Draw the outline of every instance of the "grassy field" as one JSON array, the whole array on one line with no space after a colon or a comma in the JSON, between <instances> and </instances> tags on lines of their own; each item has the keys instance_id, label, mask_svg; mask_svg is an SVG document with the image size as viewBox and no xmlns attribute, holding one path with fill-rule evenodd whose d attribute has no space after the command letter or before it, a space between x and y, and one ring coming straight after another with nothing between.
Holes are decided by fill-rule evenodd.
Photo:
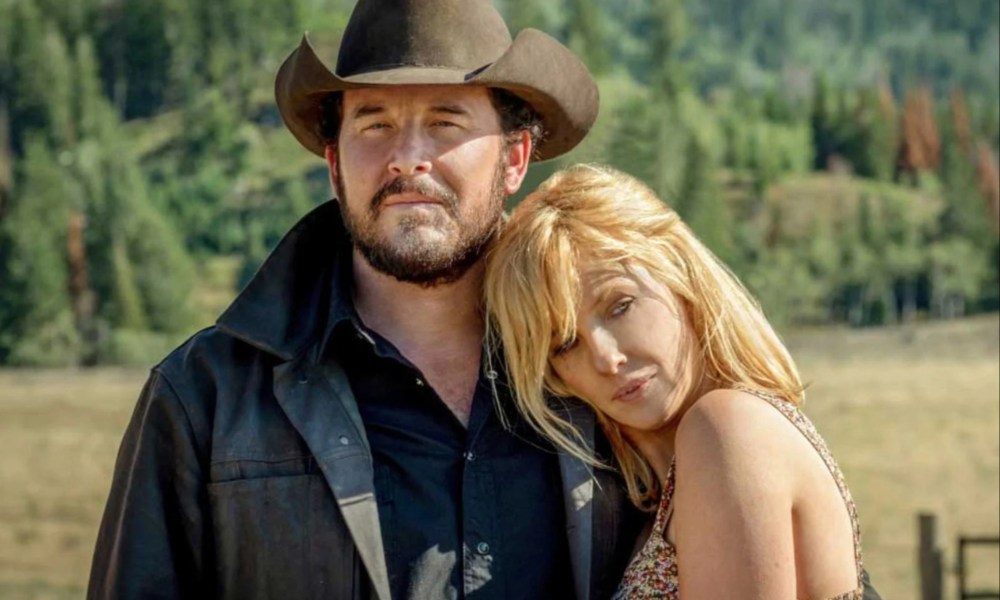
<instances>
[{"instance_id":1,"label":"grassy field","mask_svg":"<svg viewBox=\"0 0 1000 600\"><path fill-rule=\"evenodd\" d=\"M831 330L797 332L787 337L806 379L812 382L806 408L838 457L857 501L863 525L866 564L885 600L915 600L919 597L916 564L916 513L927 510L939 516L941 545L949 572L945 597L955 598L954 566L957 534L997 534L1000 522L1000 316L994 315L953 322L865 331ZM145 372L102 369L86 371L0 371L0 599L80 599L119 441ZM973 580L984 587L1000 588L1000 555L991 549L975 556Z\"/></svg>"},{"instance_id":2,"label":"grassy field","mask_svg":"<svg viewBox=\"0 0 1000 600\"><path fill-rule=\"evenodd\" d=\"M938 515L940 545L945 557L946 598L956 598L955 568L958 535L1000 533L1000 320L995 315L947 323L931 323L916 327L861 331L831 331L799 333L787 339L807 381L813 382L807 397L806 411L826 438L843 469L856 500L861 519L866 564L885 600L918 599L917 543L917 512L929 512ZM1000 553L992 549L976 553L971 580L981 588L1000 589Z\"/></svg>"}]
</instances>

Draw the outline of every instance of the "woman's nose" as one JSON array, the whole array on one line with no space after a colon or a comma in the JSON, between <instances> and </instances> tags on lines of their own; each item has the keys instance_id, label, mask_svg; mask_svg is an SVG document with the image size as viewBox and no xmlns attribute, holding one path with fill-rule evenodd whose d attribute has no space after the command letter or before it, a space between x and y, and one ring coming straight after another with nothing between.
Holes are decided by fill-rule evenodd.
<instances>
[{"instance_id":1,"label":"woman's nose","mask_svg":"<svg viewBox=\"0 0 1000 600\"><path fill-rule=\"evenodd\" d=\"M604 331L599 331L594 333L592 340L592 358L595 369L602 374L616 375L620 367L627 362L627 357L620 349L615 337L608 332Z\"/></svg>"}]
</instances>

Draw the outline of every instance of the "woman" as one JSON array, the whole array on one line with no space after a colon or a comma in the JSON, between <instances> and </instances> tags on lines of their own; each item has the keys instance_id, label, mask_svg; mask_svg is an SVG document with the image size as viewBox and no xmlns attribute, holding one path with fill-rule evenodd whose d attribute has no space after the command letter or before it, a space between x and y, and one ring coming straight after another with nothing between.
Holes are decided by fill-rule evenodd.
<instances>
[{"instance_id":1,"label":"woman","mask_svg":"<svg viewBox=\"0 0 1000 600\"><path fill-rule=\"evenodd\" d=\"M655 514L652 532L629 566L615 598L752 599L855 599L863 595L860 536L853 502L841 474L819 435L797 407L803 400L803 386L791 357L747 291L665 204L638 180L606 167L582 165L555 174L516 208L487 266L486 303L507 359L518 407L530 422L562 449L598 466L572 425L548 406L548 395L580 398L593 408L610 441L633 503Z\"/></svg>"}]
</instances>

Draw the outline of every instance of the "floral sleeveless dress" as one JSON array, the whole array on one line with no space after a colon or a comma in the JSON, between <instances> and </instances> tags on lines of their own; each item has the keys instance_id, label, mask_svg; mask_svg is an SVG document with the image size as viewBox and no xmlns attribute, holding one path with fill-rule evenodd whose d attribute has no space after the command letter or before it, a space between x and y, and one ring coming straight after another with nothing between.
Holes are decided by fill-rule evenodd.
<instances>
[{"instance_id":1,"label":"floral sleeveless dress","mask_svg":"<svg viewBox=\"0 0 1000 600\"><path fill-rule=\"evenodd\" d=\"M663 489L660 503L649 539L627 568L613 600L680 600L677 556L675 547L666 540L665 530L671 513L671 503L675 488L675 460L671 463ZM762 398L784 415L812 443L833 476L845 503L853 526L855 558L858 576L858 585L854 590L836 596L827 600L863 600L862 563L860 528L855 505L845 482L843 475L824 441L813 425L796 406L780 398L749 388L739 387L740 390Z\"/></svg>"}]
</instances>

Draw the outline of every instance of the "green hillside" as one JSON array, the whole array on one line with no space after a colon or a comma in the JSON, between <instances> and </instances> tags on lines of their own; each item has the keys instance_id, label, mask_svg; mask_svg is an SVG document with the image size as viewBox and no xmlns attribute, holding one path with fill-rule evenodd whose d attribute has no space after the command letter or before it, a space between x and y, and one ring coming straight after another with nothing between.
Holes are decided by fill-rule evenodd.
<instances>
[{"instance_id":1,"label":"green hillside","mask_svg":"<svg viewBox=\"0 0 1000 600\"><path fill-rule=\"evenodd\" d=\"M525 26L542 28L575 49L594 71L601 89L602 110L591 135L570 155L532 167L522 195L558 167L581 161L607 162L648 182L754 290L773 319L782 324L845 323L860 326L994 310L998 301L1000 185L996 158L1000 135L1000 5L993 1L861 0L637 0L536 2L496 0L515 30ZM273 74L306 29L326 64L334 65L338 37L354 3L349 0L162 0L152 3L141 0L0 0L0 195L0 365L86 365L150 359L201 324L245 281L291 223L330 195L326 167L285 132L272 99ZM216 271L221 263L229 274L220 288Z\"/></svg>"}]
</instances>

